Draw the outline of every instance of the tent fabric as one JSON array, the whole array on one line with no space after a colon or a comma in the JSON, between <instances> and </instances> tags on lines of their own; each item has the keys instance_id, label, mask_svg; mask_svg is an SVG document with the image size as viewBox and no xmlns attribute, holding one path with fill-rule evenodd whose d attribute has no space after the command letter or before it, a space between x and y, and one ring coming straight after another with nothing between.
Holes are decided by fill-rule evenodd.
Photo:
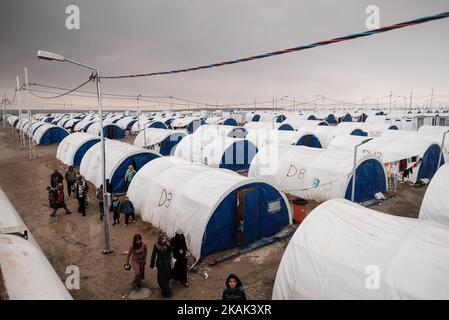
<instances>
[{"instance_id":1,"label":"tent fabric","mask_svg":"<svg viewBox=\"0 0 449 320\"><path fill-rule=\"evenodd\" d=\"M449 226L449 203L448 199L449 191L449 164L445 164L437 171L429 185L424 196L420 210L419 219L428 220L440 223Z\"/></svg>"},{"instance_id":2,"label":"tent fabric","mask_svg":"<svg viewBox=\"0 0 449 320\"><path fill-rule=\"evenodd\" d=\"M400 140L391 140L387 138L374 138L358 148L358 156L373 155L378 156L384 164L388 164L415 157L417 161L422 158L421 162L416 163L407 161L407 169L414 168L405 179L410 182L415 183L424 178L431 179L436 171L440 147L433 143L422 143L414 139ZM331 150L349 152L353 154L355 145L361 143L366 137L344 135L334 137L326 149Z\"/></svg>"},{"instance_id":3,"label":"tent fabric","mask_svg":"<svg viewBox=\"0 0 449 320\"><path fill-rule=\"evenodd\" d=\"M0 205L2 209L2 213L0 216L0 271L2 274L4 285L9 300L72 300L72 298L59 277L41 250L38 244L1 188L0 189ZM28 233L28 240L17 234L26 232Z\"/></svg>"},{"instance_id":4,"label":"tent fabric","mask_svg":"<svg viewBox=\"0 0 449 320\"><path fill-rule=\"evenodd\" d=\"M58 143L64 139L69 133L65 128L59 127L55 125L45 123L37 128L34 132L33 139L37 145L46 145L51 144Z\"/></svg>"},{"instance_id":5,"label":"tent fabric","mask_svg":"<svg viewBox=\"0 0 449 320\"><path fill-rule=\"evenodd\" d=\"M262 178L283 191L302 198L324 201L334 198L351 198L353 159L353 154L346 152L300 146L280 145L269 145L259 150L252 162L247 176ZM355 202L363 202L374 198L375 192L386 192L387 186L385 169L379 158L370 155L358 158L356 166L356 177Z\"/></svg>"},{"instance_id":6,"label":"tent fabric","mask_svg":"<svg viewBox=\"0 0 449 320\"><path fill-rule=\"evenodd\" d=\"M103 134L105 138L114 139L124 139L125 135L124 131L121 127L116 124L112 123L103 123ZM100 122L96 122L94 123L93 123L87 127L86 133L93 135L100 136L101 132Z\"/></svg>"},{"instance_id":7,"label":"tent fabric","mask_svg":"<svg viewBox=\"0 0 449 320\"><path fill-rule=\"evenodd\" d=\"M216 137L205 135L198 136L194 134L186 137L181 140L175 148L174 155L187 161L205 164L214 167L229 169L234 171L247 170L249 167L252 160L257 152L257 147L247 140L220 136Z\"/></svg>"},{"instance_id":8,"label":"tent fabric","mask_svg":"<svg viewBox=\"0 0 449 320\"><path fill-rule=\"evenodd\" d=\"M390 215L366 208L343 199L333 199L321 204L310 213L298 228L287 246L278 269L273 290L272 298L276 300L317 299L449 299L449 227L433 222ZM375 281L375 275L379 275L379 282Z\"/></svg>"},{"instance_id":9,"label":"tent fabric","mask_svg":"<svg viewBox=\"0 0 449 320\"><path fill-rule=\"evenodd\" d=\"M127 187L124 178L128 166L132 164L137 171L141 168L148 162L160 156L160 154L122 142L107 139L105 142L106 164L106 178L109 179L113 187L114 193L122 193L126 191ZM101 162L101 144L97 143L90 148L85 154L81 161L80 168L80 173L97 187L103 184L102 177Z\"/></svg>"},{"instance_id":10,"label":"tent fabric","mask_svg":"<svg viewBox=\"0 0 449 320\"><path fill-rule=\"evenodd\" d=\"M251 142L259 149L269 144L275 143L273 144L303 145L313 147L321 148L321 143L318 137L313 134L311 130L307 130L307 127L302 130L296 131L287 131L268 129L255 129L249 131L245 138L246 139Z\"/></svg>"},{"instance_id":11,"label":"tent fabric","mask_svg":"<svg viewBox=\"0 0 449 320\"><path fill-rule=\"evenodd\" d=\"M186 133L179 131L169 129L147 128L145 131L145 135L143 130L138 134L134 141L134 145L142 148L146 145L148 149L153 150L163 155L171 155L174 151L174 149L179 142L186 136ZM144 142L146 137L146 143Z\"/></svg>"},{"instance_id":12,"label":"tent fabric","mask_svg":"<svg viewBox=\"0 0 449 320\"><path fill-rule=\"evenodd\" d=\"M237 191L243 188L259 190L259 197L257 201L260 205L260 229L255 237L254 231L249 237L261 238L274 234L291 223L291 214L288 201L284 194L261 180L247 178L228 170L211 168L207 166L191 163L176 157L161 157L145 165L136 175L132 181L127 194L134 204L137 214L141 215L142 219L161 229L171 235L180 227L184 232L188 248L192 255L198 259L206 255L236 246L235 239L237 217L236 215ZM244 224L252 224L251 219Z\"/></svg>"},{"instance_id":13,"label":"tent fabric","mask_svg":"<svg viewBox=\"0 0 449 320\"><path fill-rule=\"evenodd\" d=\"M99 142L100 142L100 138L97 136L81 132L78 132L71 134L62 140L58 147L56 157L65 164L69 166L79 166L83 157L88 150L94 145Z\"/></svg>"}]
</instances>

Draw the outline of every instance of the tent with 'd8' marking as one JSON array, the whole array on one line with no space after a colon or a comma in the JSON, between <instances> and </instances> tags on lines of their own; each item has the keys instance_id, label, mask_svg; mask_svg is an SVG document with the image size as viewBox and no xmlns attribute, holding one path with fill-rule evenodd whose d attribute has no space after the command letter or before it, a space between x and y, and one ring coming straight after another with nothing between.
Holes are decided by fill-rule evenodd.
<instances>
[{"instance_id":1,"label":"tent with 'd8' marking","mask_svg":"<svg viewBox=\"0 0 449 320\"><path fill-rule=\"evenodd\" d=\"M227 169L219 169L199 164L192 163L177 157L161 157L148 163L139 170L129 186L127 195L133 203L137 214L141 216L143 220L150 223L166 232L171 237L178 228L183 229L188 249L197 260L202 257L241 245L245 246L276 233L291 223L291 213L288 201L284 194L274 187L260 179L253 179L247 178ZM243 232L237 231L238 223L243 223Z\"/></svg>"}]
</instances>

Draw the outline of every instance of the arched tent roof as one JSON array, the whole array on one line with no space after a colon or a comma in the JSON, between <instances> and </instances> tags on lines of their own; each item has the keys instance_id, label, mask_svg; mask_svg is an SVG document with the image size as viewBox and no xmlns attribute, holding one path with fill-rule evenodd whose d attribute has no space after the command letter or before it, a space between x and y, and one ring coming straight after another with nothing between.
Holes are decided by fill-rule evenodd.
<instances>
[{"instance_id":1,"label":"arched tent roof","mask_svg":"<svg viewBox=\"0 0 449 320\"><path fill-rule=\"evenodd\" d=\"M258 122L260 121L260 117L262 117L258 114L254 114L251 119L250 121L253 122Z\"/></svg>"},{"instance_id":2,"label":"arched tent roof","mask_svg":"<svg viewBox=\"0 0 449 320\"><path fill-rule=\"evenodd\" d=\"M248 176L262 178L276 186L281 190L303 198L323 201L334 198L342 198L351 199L353 160L353 153L299 146L281 145L269 145L259 150L253 160L249 170ZM366 156L357 160L355 191L355 202L363 202L374 198L375 193L386 191L387 187L385 170L381 161L376 156Z\"/></svg>"},{"instance_id":3,"label":"arched tent roof","mask_svg":"<svg viewBox=\"0 0 449 320\"><path fill-rule=\"evenodd\" d=\"M223 125L234 126L238 126L238 123L236 119L232 118L226 118L221 121Z\"/></svg>"},{"instance_id":4,"label":"arched tent roof","mask_svg":"<svg viewBox=\"0 0 449 320\"><path fill-rule=\"evenodd\" d=\"M134 145L138 147L146 147L151 150L153 150L165 156L173 153L176 146L186 135L186 133L179 131L167 129L147 128L145 134L143 130L138 134L134 141ZM146 138L146 142L145 144L144 138Z\"/></svg>"},{"instance_id":5,"label":"arched tent roof","mask_svg":"<svg viewBox=\"0 0 449 320\"><path fill-rule=\"evenodd\" d=\"M347 113L342 117L341 116L341 121L344 122L352 122L352 118L351 114Z\"/></svg>"},{"instance_id":6,"label":"arched tent roof","mask_svg":"<svg viewBox=\"0 0 449 320\"><path fill-rule=\"evenodd\" d=\"M250 141L259 149L267 145L272 143L276 144L299 145L305 145L305 146L321 148L321 143L317 137L311 132L307 130L293 131L287 131L268 129L260 129L256 130L252 130L247 134L246 139Z\"/></svg>"},{"instance_id":7,"label":"arched tent roof","mask_svg":"<svg viewBox=\"0 0 449 320\"><path fill-rule=\"evenodd\" d=\"M69 130L70 128L73 132L74 131L76 124L82 121L81 119L77 118L71 118L73 119L69 119L65 121L64 121L62 126L66 129Z\"/></svg>"},{"instance_id":8,"label":"arched tent roof","mask_svg":"<svg viewBox=\"0 0 449 320\"><path fill-rule=\"evenodd\" d=\"M125 138L125 134L123 129L119 126L113 123L108 123L110 124L104 124L103 127L103 133L105 138L114 139L123 139ZM94 122L96 123L92 123L87 129L86 132L89 134L95 135L99 136L101 131L100 124L99 122Z\"/></svg>"},{"instance_id":9,"label":"arched tent roof","mask_svg":"<svg viewBox=\"0 0 449 320\"><path fill-rule=\"evenodd\" d=\"M322 204L313 210L300 225L291 239L283 256L275 280L272 298L276 300L313 299L386 299L449 299L449 228L443 225L417 219L406 218L383 213L355 204L343 199L333 199ZM367 286L367 281L372 274L380 275L379 288Z\"/></svg>"},{"instance_id":10,"label":"arched tent roof","mask_svg":"<svg viewBox=\"0 0 449 320\"><path fill-rule=\"evenodd\" d=\"M442 165L434 176L427 189L422 202L419 215L419 219L429 220L449 226L449 203L448 199L449 191L449 164Z\"/></svg>"},{"instance_id":11,"label":"arched tent roof","mask_svg":"<svg viewBox=\"0 0 449 320\"><path fill-rule=\"evenodd\" d=\"M272 235L291 223L291 215L288 201L284 195L276 189L260 180L247 178L233 172L190 163L176 157L162 157L147 164L137 173L130 186L127 194L133 203L137 214L141 215L143 220L163 230L171 235L179 228L183 229L189 251L198 259L213 253L222 251L236 246L237 199L239 191L247 190L243 197L247 207L243 208L245 225L244 232L245 244L249 244L259 239Z\"/></svg>"},{"instance_id":12,"label":"arched tent roof","mask_svg":"<svg viewBox=\"0 0 449 320\"><path fill-rule=\"evenodd\" d=\"M167 125L163 122L159 121L154 121L147 123L145 126L145 127L150 128L167 129Z\"/></svg>"},{"instance_id":13,"label":"arched tent roof","mask_svg":"<svg viewBox=\"0 0 449 320\"><path fill-rule=\"evenodd\" d=\"M327 115L326 119L325 119L327 123L336 123L337 121L337 119L334 114L331 113Z\"/></svg>"},{"instance_id":14,"label":"arched tent roof","mask_svg":"<svg viewBox=\"0 0 449 320\"><path fill-rule=\"evenodd\" d=\"M106 178L109 179L113 187L114 193L121 193L126 191L127 187L124 180L125 174L128 166L132 164L137 171L148 162L160 156L160 155L154 152L125 143L109 139L105 140L106 162ZM102 184L101 155L101 143L97 143L88 150L82 159L80 167L80 173L88 180L98 187Z\"/></svg>"},{"instance_id":15,"label":"arched tent roof","mask_svg":"<svg viewBox=\"0 0 449 320\"><path fill-rule=\"evenodd\" d=\"M442 135L444 132L449 131L449 126L438 126L422 125L418 130L418 132L423 134L438 135ZM447 137L449 136L447 135L446 135Z\"/></svg>"},{"instance_id":16,"label":"arched tent roof","mask_svg":"<svg viewBox=\"0 0 449 320\"><path fill-rule=\"evenodd\" d=\"M100 137L93 135L81 132L76 132L65 137L61 142L58 147L56 157L61 161L67 165L72 166L79 166L83 157L88 150L94 145L100 141Z\"/></svg>"},{"instance_id":17,"label":"arched tent roof","mask_svg":"<svg viewBox=\"0 0 449 320\"><path fill-rule=\"evenodd\" d=\"M46 123L40 126L34 131L33 138L36 144L41 145L46 145L51 144L58 143L64 139L70 133L66 129L50 124Z\"/></svg>"},{"instance_id":18,"label":"arched tent roof","mask_svg":"<svg viewBox=\"0 0 449 320\"><path fill-rule=\"evenodd\" d=\"M134 117L125 117L121 119L116 123L124 130L131 130L133 125L137 122L137 119Z\"/></svg>"},{"instance_id":19,"label":"arched tent roof","mask_svg":"<svg viewBox=\"0 0 449 320\"><path fill-rule=\"evenodd\" d=\"M83 131L85 132L88 127L94 123L94 121L85 119L81 121L77 123L76 123L72 130L73 131Z\"/></svg>"},{"instance_id":20,"label":"arched tent roof","mask_svg":"<svg viewBox=\"0 0 449 320\"><path fill-rule=\"evenodd\" d=\"M2 209L2 213L0 216L0 270L7 297L1 297L2 299L17 300L73 300L59 277L41 250L39 246L10 202L1 188L0 190L0 205ZM28 240L16 233L24 233L26 230L28 234Z\"/></svg>"},{"instance_id":21,"label":"arched tent roof","mask_svg":"<svg viewBox=\"0 0 449 320\"><path fill-rule=\"evenodd\" d=\"M431 179L438 168L437 166L440 147L435 143L427 142L425 143L411 139L402 141L394 140L390 140L386 138L374 138L358 148L359 155L372 155L379 156L384 164L393 165L399 169L399 165L394 164L402 161L407 164L404 170L410 171L408 175L405 179L414 183L418 182L420 179L425 178ZM333 150L354 153L354 146L366 139L366 137L350 136L343 136L336 136L327 147L329 150Z\"/></svg>"},{"instance_id":22,"label":"arched tent roof","mask_svg":"<svg viewBox=\"0 0 449 320\"><path fill-rule=\"evenodd\" d=\"M250 142L248 140L242 139L223 137L215 139L204 147L202 153L202 163L210 166L228 169L234 171L248 170L252 160L257 152L257 148Z\"/></svg>"}]
</instances>

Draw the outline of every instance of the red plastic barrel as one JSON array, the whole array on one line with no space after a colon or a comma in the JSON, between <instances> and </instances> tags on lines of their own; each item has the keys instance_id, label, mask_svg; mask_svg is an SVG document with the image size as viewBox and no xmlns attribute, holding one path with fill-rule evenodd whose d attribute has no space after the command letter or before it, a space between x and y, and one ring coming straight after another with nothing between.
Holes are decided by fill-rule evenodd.
<instances>
[{"instance_id":1,"label":"red plastic barrel","mask_svg":"<svg viewBox=\"0 0 449 320\"><path fill-rule=\"evenodd\" d=\"M296 199L292 201L293 205L293 219L294 223L299 224L304 220L307 215L306 205L308 204L308 200L301 198L296 198Z\"/></svg>"}]
</instances>

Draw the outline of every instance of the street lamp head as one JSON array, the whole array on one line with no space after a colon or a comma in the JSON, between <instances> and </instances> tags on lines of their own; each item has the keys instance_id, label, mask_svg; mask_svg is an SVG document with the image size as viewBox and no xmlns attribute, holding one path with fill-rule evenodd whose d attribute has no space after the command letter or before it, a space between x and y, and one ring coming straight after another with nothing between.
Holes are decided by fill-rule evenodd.
<instances>
[{"instance_id":1,"label":"street lamp head","mask_svg":"<svg viewBox=\"0 0 449 320\"><path fill-rule=\"evenodd\" d=\"M40 59L51 61L55 60L56 61L63 61L65 60L63 56L55 53L39 50L38 49L37 57Z\"/></svg>"}]
</instances>

